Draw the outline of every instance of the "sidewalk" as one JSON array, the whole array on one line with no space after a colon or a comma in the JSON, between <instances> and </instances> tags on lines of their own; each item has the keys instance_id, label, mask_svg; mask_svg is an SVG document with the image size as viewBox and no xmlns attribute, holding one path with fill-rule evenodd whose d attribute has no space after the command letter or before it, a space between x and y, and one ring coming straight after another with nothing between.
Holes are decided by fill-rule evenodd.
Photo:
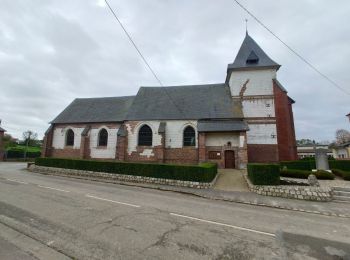
<instances>
[{"instance_id":1,"label":"sidewalk","mask_svg":"<svg viewBox=\"0 0 350 260\"><path fill-rule=\"evenodd\" d=\"M319 202L288 199L278 197L264 196L248 191L244 191L244 185L241 181L241 185L235 186L237 191L220 190L220 188L227 189L227 185L224 181L235 181L233 180L241 177L235 176L224 177L219 175L216 183L212 189L201 189L164 185L124 182L104 179L96 178L90 178L78 176L61 176L66 177L94 181L112 183L123 185L154 189L169 191L192 195L213 200L219 200L245 204L251 205L268 207L302 212L329 216L333 216L346 218L350 218L350 203L330 202Z\"/></svg>"}]
</instances>

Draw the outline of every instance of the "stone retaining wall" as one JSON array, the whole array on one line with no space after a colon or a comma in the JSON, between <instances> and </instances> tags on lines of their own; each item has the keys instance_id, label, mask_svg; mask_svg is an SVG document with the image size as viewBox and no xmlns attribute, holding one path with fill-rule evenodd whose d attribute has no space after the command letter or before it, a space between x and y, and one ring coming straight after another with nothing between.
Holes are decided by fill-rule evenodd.
<instances>
[{"instance_id":1,"label":"stone retaining wall","mask_svg":"<svg viewBox=\"0 0 350 260\"><path fill-rule=\"evenodd\" d=\"M215 182L216 176L213 181L209 183L196 182L166 179L130 175L114 174L110 173L89 171L70 169L59 168L51 167L47 167L34 165L30 165L28 169L31 171L46 174L52 175L67 176L72 176L92 178L97 178L116 181L121 182L128 182L145 183L156 184L177 186L194 188L203 189L207 189L211 187Z\"/></svg>"},{"instance_id":2,"label":"stone retaining wall","mask_svg":"<svg viewBox=\"0 0 350 260\"><path fill-rule=\"evenodd\" d=\"M285 185L277 185L273 186L265 185L253 185L246 174L243 175L248 185L249 190L256 193L261 195L279 197L295 199L315 201L332 201L332 189L328 188L311 186ZM287 181L292 181L289 177ZM302 180L300 183L304 183Z\"/></svg>"}]
</instances>

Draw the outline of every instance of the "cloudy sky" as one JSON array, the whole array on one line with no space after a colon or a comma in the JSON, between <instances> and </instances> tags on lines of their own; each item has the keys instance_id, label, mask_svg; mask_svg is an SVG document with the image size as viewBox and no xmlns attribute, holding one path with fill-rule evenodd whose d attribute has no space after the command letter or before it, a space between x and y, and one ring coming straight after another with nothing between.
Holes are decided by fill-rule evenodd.
<instances>
[{"instance_id":1,"label":"cloudy sky","mask_svg":"<svg viewBox=\"0 0 350 260\"><path fill-rule=\"evenodd\" d=\"M157 82L145 66L102 0L66 0L62 1L44 0L0 0L0 115L2 126L13 136L21 138L22 132L28 129L34 130L42 137L50 121L76 97L90 97L136 95L139 86L157 86ZM350 96L338 90L308 67L252 19L231 0L108 0L161 80L166 85L213 83L225 82L227 64L233 61L245 35L245 18L249 19L249 33L273 60L282 65L277 77L296 101L294 112L297 138L309 138L319 140L333 140L336 128L350 128L345 116L350 110ZM268 0L240 0L245 6L284 40L318 68L350 92L350 72L349 68L350 50L350 2L346 0L331 1L327 0L282 1Z\"/></svg>"}]
</instances>

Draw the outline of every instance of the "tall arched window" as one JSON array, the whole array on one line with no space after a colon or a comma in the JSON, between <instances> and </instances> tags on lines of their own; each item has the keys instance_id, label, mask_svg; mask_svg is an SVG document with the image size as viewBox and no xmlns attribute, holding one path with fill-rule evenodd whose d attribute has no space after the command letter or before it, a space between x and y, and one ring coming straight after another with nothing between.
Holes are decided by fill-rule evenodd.
<instances>
[{"instance_id":1,"label":"tall arched window","mask_svg":"<svg viewBox=\"0 0 350 260\"><path fill-rule=\"evenodd\" d=\"M194 146L196 145L196 141L195 132L194 128L190 126L188 126L184 129L183 136L183 146Z\"/></svg>"},{"instance_id":2,"label":"tall arched window","mask_svg":"<svg viewBox=\"0 0 350 260\"><path fill-rule=\"evenodd\" d=\"M152 129L147 125L143 125L140 129L138 135L138 145L141 146L152 146L152 137L153 137L152 133Z\"/></svg>"},{"instance_id":3,"label":"tall arched window","mask_svg":"<svg viewBox=\"0 0 350 260\"><path fill-rule=\"evenodd\" d=\"M98 136L98 146L107 146L108 140L108 134L107 130L103 128L103 129L100 130Z\"/></svg>"},{"instance_id":4,"label":"tall arched window","mask_svg":"<svg viewBox=\"0 0 350 260\"><path fill-rule=\"evenodd\" d=\"M73 146L74 144L74 133L72 129L69 129L66 134L66 146Z\"/></svg>"}]
</instances>

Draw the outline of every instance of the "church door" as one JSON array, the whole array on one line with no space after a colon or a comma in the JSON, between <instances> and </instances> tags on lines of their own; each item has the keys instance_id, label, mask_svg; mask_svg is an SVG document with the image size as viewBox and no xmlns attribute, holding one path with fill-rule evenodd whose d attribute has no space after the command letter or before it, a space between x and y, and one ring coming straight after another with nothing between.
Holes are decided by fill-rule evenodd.
<instances>
[{"instance_id":1,"label":"church door","mask_svg":"<svg viewBox=\"0 0 350 260\"><path fill-rule=\"evenodd\" d=\"M228 150L226 151L225 152L225 168L235 168L235 158L234 151Z\"/></svg>"}]
</instances>

